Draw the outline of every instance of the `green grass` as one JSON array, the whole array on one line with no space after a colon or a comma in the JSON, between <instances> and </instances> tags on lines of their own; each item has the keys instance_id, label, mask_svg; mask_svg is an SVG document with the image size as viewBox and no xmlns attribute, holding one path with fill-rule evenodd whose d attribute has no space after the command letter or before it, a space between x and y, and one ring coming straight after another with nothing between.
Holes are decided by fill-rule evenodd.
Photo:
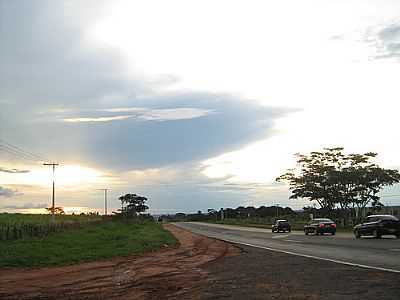
<instances>
[{"instance_id":1,"label":"green grass","mask_svg":"<svg viewBox=\"0 0 400 300\"><path fill-rule=\"evenodd\" d=\"M118 222L108 222L106 223L89 225L80 230L62 232L51 234L44 239L35 238L11 241L0 241L0 267L32 267L58 265L63 265L109 258L115 256L124 256L134 254L141 254L145 252L158 249L165 244L172 245L176 243L176 239L167 231L162 228L159 224L151 222L147 222L140 224L130 224Z\"/></svg>"}]
</instances>

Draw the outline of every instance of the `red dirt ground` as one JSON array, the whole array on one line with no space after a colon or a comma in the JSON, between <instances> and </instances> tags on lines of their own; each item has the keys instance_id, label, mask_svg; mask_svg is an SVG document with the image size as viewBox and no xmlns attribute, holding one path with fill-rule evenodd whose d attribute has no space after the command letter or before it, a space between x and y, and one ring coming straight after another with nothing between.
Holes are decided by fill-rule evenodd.
<instances>
[{"instance_id":1,"label":"red dirt ground","mask_svg":"<svg viewBox=\"0 0 400 300\"><path fill-rule=\"evenodd\" d=\"M165 225L166 229L173 233L179 241L179 246L173 248L169 247L140 256L120 257L105 261L93 262L61 267L53 267L27 270L15 269L0 270L0 299L151 299L199 299L202 286L207 278L207 272L199 267L205 264L222 257L235 255L240 253L239 249L227 243L197 235L171 225Z\"/></svg>"}]
</instances>

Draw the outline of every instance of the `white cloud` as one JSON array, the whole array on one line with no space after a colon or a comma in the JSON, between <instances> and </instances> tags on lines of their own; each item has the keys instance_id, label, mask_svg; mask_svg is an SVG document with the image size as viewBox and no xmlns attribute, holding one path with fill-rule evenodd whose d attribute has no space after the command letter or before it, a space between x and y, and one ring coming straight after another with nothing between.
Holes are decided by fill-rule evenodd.
<instances>
[{"instance_id":1,"label":"white cloud","mask_svg":"<svg viewBox=\"0 0 400 300\"><path fill-rule=\"evenodd\" d=\"M206 116L213 112L213 110L202 109L192 108L178 108L174 109L155 109L149 110L138 117L141 119L152 121L166 121L179 120L192 119Z\"/></svg>"},{"instance_id":2,"label":"white cloud","mask_svg":"<svg viewBox=\"0 0 400 300\"><path fill-rule=\"evenodd\" d=\"M114 116L112 117L87 117L71 118L67 118L63 119L63 121L71 123L90 122L107 122L119 120L123 120L133 117L131 116Z\"/></svg>"},{"instance_id":3,"label":"white cloud","mask_svg":"<svg viewBox=\"0 0 400 300\"><path fill-rule=\"evenodd\" d=\"M101 111L111 112L113 113L117 112L122 113L130 113L135 112L135 114L124 115L105 117L106 116L96 117L85 117L65 118L61 119L65 122L74 123L79 123L84 122L88 123L93 122L107 122L130 119L133 118L141 120L152 121L167 121L180 120L193 119L203 117L208 115L214 112L214 110L207 109L191 108L181 108L159 109L150 109L144 108L131 107L127 108L120 108L102 109Z\"/></svg>"}]
</instances>

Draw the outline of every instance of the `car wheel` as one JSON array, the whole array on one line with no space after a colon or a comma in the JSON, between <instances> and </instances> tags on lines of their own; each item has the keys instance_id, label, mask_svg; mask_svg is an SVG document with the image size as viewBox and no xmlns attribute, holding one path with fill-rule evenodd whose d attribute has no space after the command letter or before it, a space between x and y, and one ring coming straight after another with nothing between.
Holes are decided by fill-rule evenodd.
<instances>
[{"instance_id":1,"label":"car wheel","mask_svg":"<svg viewBox=\"0 0 400 300\"><path fill-rule=\"evenodd\" d=\"M309 234L307 230L304 231L305 235L308 235Z\"/></svg>"},{"instance_id":2,"label":"car wheel","mask_svg":"<svg viewBox=\"0 0 400 300\"><path fill-rule=\"evenodd\" d=\"M358 231L354 231L355 238L358 239L362 236L361 235L359 231L357 230Z\"/></svg>"},{"instance_id":3,"label":"car wheel","mask_svg":"<svg viewBox=\"0 0 400 300\"><path fill-rule=\"evenodd\" d=\"M377 239L381 238L381 236L377 229L374 229L372 235L373 233L374 238L378 238Z\"/></svg>"},{"instance_id":4,"label":"car wheel","mask_svg":"<svg viewBox=\"0 0 400 300\"><path fill-rule=\"evenodd\" d=\"M288 231L290 234L291 230L291 229L289 229Z\"/></svg>"},{"instance_id":5,"label":"car wheel","mask_svg":"<svg viewBox=\"0 0 400 300\"><path fill-rule=\"evenodd\" d=\"M334 232L332 232L332 236L333 236L337 233Z\"/></svg>"},{"instance_id":6,"label":"car wheel","mask_svg":"<svg viewBox=\"0 0 400 300\"><path fill-rule=\"evenodd\" d=\"M398 235L395 235L398 240L400 238L400 234L396 234Z\"/></svg>"}]
</instances>

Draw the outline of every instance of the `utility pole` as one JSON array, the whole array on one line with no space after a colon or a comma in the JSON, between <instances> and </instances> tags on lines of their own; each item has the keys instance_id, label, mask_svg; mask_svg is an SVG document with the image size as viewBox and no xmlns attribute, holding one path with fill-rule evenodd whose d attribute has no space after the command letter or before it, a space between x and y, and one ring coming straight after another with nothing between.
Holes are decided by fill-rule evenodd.
<instances>
[{"instance_id":1,"label":"utility pole","mask_svg":"<svg viewBox=\"0 0 400 300\"><path fill-rule=\"evenodd\" d=\"M104 192L104 215L107 215L107 193L108 189L106 188L104 189L100 189L98 190L103 190Z\"/></svg>"},{"instance_id":2,"label":"utility pole","mask_svg":"<svg viewBox=\"0 0 400 300\"><path fill-rule=\"evenodd\" d=\"M45 163L42 165L48 166L52 166L53 174L52 194L52 216L51 220L54 225L55 221L55 166L57 166L60 164L56 163Z\"/></svg>"}]
</instances>

